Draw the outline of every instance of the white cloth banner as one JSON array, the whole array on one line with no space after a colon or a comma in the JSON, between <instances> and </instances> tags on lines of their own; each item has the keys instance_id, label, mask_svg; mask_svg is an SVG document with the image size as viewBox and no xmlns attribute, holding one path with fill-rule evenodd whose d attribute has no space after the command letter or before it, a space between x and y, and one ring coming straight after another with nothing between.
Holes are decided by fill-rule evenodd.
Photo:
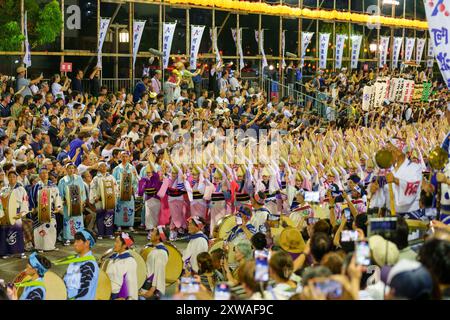
<instances>
[{"instance_id":1,"label":"white cloth banner","mask_svg":"<svg viewBox=\"0 0 450 320\"><path fill-rule=\"evenodd\" d=\"M430 37L433 47L434 56L436 59L443 78L446 83L448 88L450 88L450 52L449 31L450 27L448 14L448 10L450 7L450 0L434 1L432 6L429 5L430 1L424 1L427 18Z\"/></svg>"},{"instance_id":2,"label":"white cloth banner","mask_svg":"<svg viewBox=\"0 0 450 320\"><path fill-rule=\"evenodd\" d=\"M222 59L218 48L217 39L217 27L210 29L210 35L212 43L216 56L216 64L218 70L222 65Z\"/></svg>"},{"instance_id":3,"label":"white cloth banner","mask_svg":"<svg viewBox=\"0 0 450 320\"><path fill-rule=\"evenodd\" d=\"M404 80L403 86L402 96L400 102L403 103L411 103L412 101L413 96L414 92L414 88L415 84L414 80Z\"/></svg>"},{"instance_id":4,"label":"white cloth banner","mask_svg":"<svg viewBox=\"0 0 450 320\"><path fill-rule=\"evenodd\" d=\"M326 69L327 62L328 48L329 43L330 35L329 33L321 33L319 36L319 68L322 69Z\"/></svg>"},{"instance_id":5,"label":"white cloth banner","mask_svg":"<svg viewBox=\"0 0 450 320\"><path fill-rule=\"evenodd\" d=\"M422 58L425 45L426 39L422 38L418 38L420 39L417 39L416 50L416 63L419 64L421 63Z\"/></svg>"},{"instance_id":6,"label":"white cloth banner","mask_svg":"<svg viewBox=\"0 0 450 320\"><path fill-rule=\"evenodd\" d=\"M285 29L282 33L282 67L283 69L287 66L285 60Z\"/></svg>"},{"instance_id":7,"label":"white cloth banner","mask_svg":"<svg viewBox=\"0 0 450 320\"><path fill-rule=\"evenodd\" d=\"M380 54L380 58L379 67L382 68L386 65L387 61L387 55L389 46L390 38L390 37L389 37L384 36L380 37L380 42L379 46Z\"/></svg>"},{"instance_id":8,"label":"white cloth banner","mask_svg":"<svg viewBox=\"0 0 450 320\"><path fill-rule=\"evenodd\" d=\"M384 80L381 81L377 81L374 86L374 106L377 107L381 106L387 95L388 83Z\"/></svg>"},{"instance_id":9,"label":"white cloth banner","mask_svg":"<svg viewBox=\"0 0 450 320\"><path fill-rule=\"evenodd\" d=\"M133 23L133 67L135 64L137 55L142 37L146 22L147 21L142 21L134 20Z\"/></svg>"},{"instance_id":10,"label":"white cloth banner","mask_svg":"<svg viewBox=\"0 0 450 320\"><path fill-rule=\"evenodd\" d=\"M258 30L255 30L255 37L256 41L259 45L259 51L262 56L262 69L263 69L268 66L267 60L265 55L264 46L264 29L263 31L262 29L260 34Z\"/></svg>"},{"instance_id":11,"label":"white cloth banner","mask_svg":"<svg viewBox=\"0 0 450 320\"><path fill-rule=\"evenodd\" d=\"M204 32L205 26L198 26L192 25L191 28L191 36L190 57L190 68L196 70L197 60L199 50L202 38Z\"/></svg>"},{"instance_id":12,"label":"white cloth banner","mask_svg":"<svg viewBox=\"0 0 450 320\"><path fill-rule=\"evenodd\" d=\"M434 64L434 50L433 43L432 39L428 39L428 43L427 60L427 67L432 68Z\"/></svg>"},{"instance_id":13,"label":"white cloth banner","mask_svg":"<svg viewBox=\"0 0 450 320\"><path fill-rule=\"evenodd\" d=\"M369 86L365 85L363 89L363 97L362 108L364 111L368 111L374 107L371 105L372 97L373 93L374 95L374 86Z\"/></svg>"},{"instance_id":14,"label":"white cloth banner","mask_svg":"<svg viewBox=\"0 0 450 320\"><path fill-rule=\"evenodd\" d=\"M169 62L172 43L175 30L177 22L174 23L164 23L163 26L163 67L164 69L168 67Z\"/></svg>"},{"instance_id":15,"label":"white cloth banner","mask_svg":"<svg viewBox=\"0 0 450 320\"><path fill-rule=\"evenodd\" d=\"M238 34L236 31L236 29L231 29L232 35L236 45L237 51L238 56L239 54L240 60L240 70L241 70L245 67L243 54L242 49L242 29L241 27Z\"/></svg>"},{"instance_id":16,"label":"white cloth banner","mask_svg":"<svg viewBox=\"0 0 450 320\"><path fill-rule=\"evenodd\" d=\"M415 42L415 38L406 38L406 42L405 44L406 48L405 49L405 53L404 60L405 62L410 61L412 60L412 56Z\"/></svg>"},{"instance_id":17,"label":"white cloth banner","mask_svg":"<svg viewBox=\"0 0 450 320\"><path fill-rule=\"evenodd\" d=\"M98 68L102 68L102 49L107 33L110 22L110 18L101 18L100 23L99 33L98 42L97 58L98 58L97 62L97 66Z\"/></svg>"},{"instance_id":18,"label":"white cloth banner","mask_svg":"<svg viewBox=\"0 0 450 320\"><path fill-rule=\"evenodd\" d=\"M347 36L343 34L337 34L336 37L336 55L335 68L337 69L341 69L342 65L342 61L344 49L345 40L347 39Z\"/></svg>"},{"instance_id":19,"label":"white cloth banner","mask_svg":"<svg viewBox=\"0 0 450 320\"><path fill-rule=\"evenodd\" d=\"M358 65L359 55L360 55L360 51L362 40L362 36L360 35L355 35L351 37L352 41L351 63L351 69L356 69Z\"/></svg>"},{"instance_id":20,"label":"white cloth banner","mask_svg":"<svg viewBox=\"0 0 450 320\"><path fill-rule=\"evenodd\" d=\"M23 29L25 40L24 38L25 54L23 58L23 62L26 68L30 67L32 65L31 58L31 52L28 38L27 23L27 11L25 12L24 21L24 31Z\"/></svg>"},{"instance_id":21,"label":"white cloth banner","mask_svg":"<svg viewBox=\"0 0 450 320\"><path fill-rule=\"evenodd\" d=\"M314 34L313 32L302 32L302 44L301 63L302 68L304 63L304 58L306 54L307 47L308 47L311 41Z\"/></svg>"},{"instance_id":22,"label":"white cloth banner","mask_svg":"<svg viewBox=\"0 0 450 320\"><path fill-rule=\"evenodd\" d=\"M399 57L403 42L403 38L401 37L395 37L394 40L393 56L392 67L391 65L392 69L394 69L398 67L398 65Z\"/></svg>"}]
</instances>

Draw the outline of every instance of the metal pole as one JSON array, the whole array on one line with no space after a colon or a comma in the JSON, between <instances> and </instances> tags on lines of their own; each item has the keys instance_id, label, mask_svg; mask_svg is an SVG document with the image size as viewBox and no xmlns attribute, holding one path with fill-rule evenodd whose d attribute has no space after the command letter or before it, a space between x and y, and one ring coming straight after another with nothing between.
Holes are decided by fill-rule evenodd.
<instances>
[{"instance_id":1,"label":"metal pole","mask_svg":"<svg viewBox=\"0 0 450 320\"><path fill-rule=\"evenodd\" d=\"M20 4L21 24L21 31L23 34L25 27L24 15L25 11L24 4L24 0L21 0ZM22 41L21 49L22 53L22 57L23 56L25 49L24 42Z\"/></svg>"},{"instance_id":2,"label":"metal pole","mask_svg":"<svg viewBox=\"0 0 450 320\"><path fill-rule=\"evenodd\" d=\"M240 15L238 14L236 14L236 57L237 55L236 64L236 70L239 70L240 72L240 61L239 54L240 56L239 48L238 44L240 40Z\"/></svg>"},{"instance_id":3,"label":"metal pole","mask_svg":"<svg viewBox=\"0 0 450 320\"><path fill-rule=\"evenodd\" d=\"M186 50L186 59L189 59L190 55L190 10L188 9L186 9L186 44L185 42ZM191 69L196 69L196 66L191 66L190 65Z\"/></svg>"},{"instance_id":4,"label":"metal pole","mask_svg":"<svg viewBox=\"0 0 450 320\"><path fill-rule=\"evenodd\" d=\"M100 19L101 21L101 0L97 0L97 45L99 41ZM102 83L103 71L101 68L100 73L100 84ZM98 48L97 49L98 51Z\"/></svg>"},{"instance_id":5,"label":"metal pole","mask_svg":"<svg viewBox=\"0 0 450 320\"><path fill-rule=\"evenodd\" d=\"M284 96L284 86L285 82L284 75L284 69L282 64L283 60L283 50L282 46L283 26L283 19L280 15L279 22L279 60L278 58L279 64L279 81L282 85L280 89L281 96ZM280 0L280 5L282 5L282 0Z\"/></svg>"},{"instance_id":6,"label":"metal pole","mask_svg":"<svg viewBox=\"0 0 450 320\"><path fill-rule=\"evenodd\" d=\"M159 19L158 38L158 49L161 53L162 49L162 45L163 29L163 13L164 7L163 5L159 5ZM160 68L162 72L162 83L166 82L165 81L165 71L163 65L163 59L160 57L158 57L159 63Z\"/></svg>"},{"instance_id":7,"label":"metal pole","mask_svg":"<svg viewBox=\"0 0 450 320\"><path fill-rule=\"evenodd\" d=\"M348 25L348 46L347 50L348 56L348 69L351 75L352 70L351 67L351 48L352 44L351 37L351 22L349 22ZM351 0L349 0L348 5L348 10L350 13L351 9Z\"/></svg>"},{"instance_id":8,"label":"metal pole","mask_svg":"<svg viewBox=\"0 0 450 320\"><path fill-rule=\"evenodd\" d=\"M260 79L260 87L262 87L262 83L264 74L263 73L262 62L262 58L260 48L259 40L261 39L262 25L262 17L260 13L258 16L258 28L259 32L258 47L259 57L260 57L259 61ZM261 2L262 2L262 0L258 1Z\"/></svg>"},{"instance_id":9,"label":"metal pole","mask_svg":"<svg viewBox=\"0 0 450 320\"><path fill-rule=\"evenodd\" d=\"M333 24L333 38L332 43L334 43L333 48L333 61L332 65L333 67L333 71L337 70L336 69L335 63L336 59L336 23L334 19ZM336 7L336 0L333 0L333 8L335 11Z\"/></svg>"},{"instance_id":10,"label":"metal pole","mask_svg":"<svg viewBox=\"0 0 450 320\"><path fill-rule=\"evenodd\" d=\"M376 74L378 77L380 67L379 64L380 58L381 60L380 43L380 32L381 26L379 25L377 25L377 43L376 60ZM379 8L381 8L380 3L381 0L377 0L378 9ZM381 14L381 9L380 11L380 16Z\"/></svg>"},{"instance_id":11,"label":"metal pole","mask_svg":"<svg viewBox=\"0 0 450 320\"><path fill-rule=\"evenodd\" d=\"M115 77L116 81L115 85L117 89L117 92L119 89L119 85L118 81L119 75L119 57L117 56L115 58ZM115 51L117 55L119 53L119 27L116 27L115 30Z\"/></svg>"},{"instance_id":12,"label":"metal pole","mask_svg":"<svg viewBox=\"0 0 450 320\"><path fill-rule=\"evenodd\" d=\"M393 64L394 58L393 60L394 48L394 28L392 25L391 30L391 48L390 52L391 70L394 70L394 66ZM391 11L391 17L394 18L395 18L395 4L392 4Z\"/></svg>"},{"instance_id":13,"label":"metal pole","mask_svg":"<svg viewBox=\"0 0 450 320\"><path fill-rule=\"evenodd\" d=\"M60 34L61 40L61 52L64 52L65 44L65 10L64 5L65 7L64 0L61 0L61 9L63 25L61 31L61 36ZM61 55L61 64L64 63L65 56L63 55Z\"/></svg>"},{"instance_id":14,"label":"metal pole","mask_svg":"<svg viewBox=\"0 0 450 320\"><path fill-rule=\"evenodd\" d=\"M316 35L315 33L316 38L316 42L315 55L316 59L315 63L316 69L315 69L317 73L318 69L319 65L318 66L319 54L319 21L321 20L316 20ZM318 11L320 7L319 4L319 0L316 0L316 7Z\"/></svg>"},{"instance_id":15,"label":"metal pole","mask_svg":"<svg viewBox=\"0 0 450 320\"><path fill-rule=\"evenodd\" d=\"M133 45L134 41L133 36L133 32L134 26L133 28L134 12L134 3L130 2L129 7L129 52L130 56L129 60L130 64L129 76L131 81L130 88L134 88L134 68L135 70L133 63Z\"/></svg>"}]
</instances>

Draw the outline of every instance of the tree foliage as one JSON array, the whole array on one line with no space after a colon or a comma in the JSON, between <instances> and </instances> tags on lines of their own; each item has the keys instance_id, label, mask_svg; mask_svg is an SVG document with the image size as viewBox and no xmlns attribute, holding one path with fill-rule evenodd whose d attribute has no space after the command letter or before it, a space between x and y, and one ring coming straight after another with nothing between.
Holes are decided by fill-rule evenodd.
<instances>
[{"instance_id":1,"label":"tree foliage","mask_svg":"<svg viewBox=\"0 0 450 320\"><path fill-rule=\"evenodd\" d=\"M62 15L61 8L57 0L52 0L46 3L38 0L24 0L24 7L27 12L29 41L32 48L48 44L53 43L59 35L63 26ZM22 42L24 38L21 28L20 0L0 0L0 30L3 30L0 34L0 51L13 51L20 50Z\"/></svg>"}]
</instances>

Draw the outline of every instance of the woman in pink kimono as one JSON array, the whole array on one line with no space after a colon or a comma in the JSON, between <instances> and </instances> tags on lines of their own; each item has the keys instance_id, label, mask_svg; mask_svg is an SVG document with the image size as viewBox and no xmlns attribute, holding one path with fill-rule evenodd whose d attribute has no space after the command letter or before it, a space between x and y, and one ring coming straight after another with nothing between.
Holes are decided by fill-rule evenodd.
<instances>
[{"instance_id":1,"label":"woman in pink kimono","mask_svg":"<svg viewBox=\"0 0 450 320\"><path fill-rule=\"evenodd\" d=\"M208 205L205 199L204 201L205 185L204 178L198 167L194 167L191 172L189 183L191 187L191 190L188 190L189 197L192 198L190 202L190 215L200 217L206 220L207 216Z\"/></svg>"}]
</instances>

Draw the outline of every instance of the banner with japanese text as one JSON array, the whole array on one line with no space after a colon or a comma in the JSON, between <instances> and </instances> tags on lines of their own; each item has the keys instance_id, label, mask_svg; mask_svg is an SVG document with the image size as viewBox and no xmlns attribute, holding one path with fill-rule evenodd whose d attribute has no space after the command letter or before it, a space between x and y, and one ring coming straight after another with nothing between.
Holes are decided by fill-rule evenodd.
<instances>
[{"instance_id":1,"label":"banner with japanese text","mask_svg":"<svg viewBox=\"0 0 450 320\"><path fill-rule=\"evenodd\" d=\"M379 43L380 56L379 67L382 68L386 65L387 61L387 56L389 45L390 37L385 36L381 36L383 37L380 37L380 45Z\"/></svg>"},{"instance_id":2,"label":"banner with japanese text","mask_svg":"<svg viewBox=\"0 0 450 320\"><path fill-rule=\"evenodd\" d=\"M422 58L425 45L426 39L424 38L419 38L418 40L417 38L416 51L416 63L419 64L421 63Z\"/></svg>"},{"instance_id":3,"label":"banner with japanese text","mask_svg":"<svg viewBox=\"0 0 450 320\"><path fill-rule=\"evenodd\" d=\"M341 69L342 67L342 61L344 49L345 40L347 39L347 36L343 34L337 34L336 37L336 47L335 68L337 69Z\"/></svg>"},{"instance_id":4,"label":"banner with japanese text","mask_svg":"<svg viewBox=\"0 0 450 320\"><path fill-rule=\"evenodd\" d=\"M98 68L102 68L102 48L106 37L110 22L110 18L101 18L100 22L99 31L98 41L97 56L97 66Z\"/></svg>"},{"instance_id":5,"label":"banner with japanese text","mask_svg":"<svg viewBox=\"0 0 450 320\"><path fill-rule=\"evenodd\" d=\"M319 36L319 68L322 69L326 69L327 61L328 48L329 44L330 34L328 33L321 33Z\"/></svg>"},{"instance_id":6,"label":"banner with japanese text","mask_svg":"<svg viewBox=\"0 0 450 320\"><path fill-rule=\"evenodd\" d=\"M27 11L25 12L24 21L24 33L25 41L24 39L25 50L25 54L23 60L23 62L26 68L30 67L32 65L31 58L31 52L28 38L27 15Z\"/></svg>"},{"instance_id":7,"label":"banner with japanese text","mask_svg":"<svg viewBox=\"0 0 450 320\"><path fill-rule=\"evenodd\" d=\"M175 30L177 22L174 23L164 23L163 26L163 67L164 69L168 67L169 62L172 43Z\"/></svg>"},{"instance_id":8,"label":"banner with japanese text","mask_svg":"<svg viewBox=\"0 0 450 320\"><path fill-rule=\"evenodd\" d=\"M143 32L145 27L146 21L142 21L134 20L133 23L133 66L135 65L136 59L140 44Z\"/></svg>"},{"instance_id":9,"label":"banner with japanese text","mask_svg":"<svg viewBox=\"0 0 450 320\"><path fill-rule=\"evenodd\" d=\"M358 65L359 58L361 45L362 41L362 36L360 35L355 35L351 37L351 50L352 48L351 55L351 69L356 69Z\"/></svg>"},{"instance_id":10,"label":"banner with japanese text","mask_svg":"<svg viewBox=\"0 0 450 320\"><path fill-rule=\"evenodd\" d=\"M196 69L197 61L198 54L202 38L204 32L205 26L201 26L191 25L191 37L190 58L190 68L192 69Z\"/></svg>"},{"instance_id":11,"label":"banner with japanese text","mask_svg":"<svg viewBox=\"0 0 450 320\"><path fill-rule=\"evenodd\" d=\"M436 59L443 78L448 87L450 87L450 44L449 40L450 20L450 14L445 8L450 9L450 0L446 0L434 1L424 0L425 8L430 36L430 42L432 42L434 56Z\"/></svg>"},{"instance_id":12,"label":"banner with japanese text","mask_svg":"<svg viewBox=\"0 0 450 320\"><path fill-rule=\"evenodd\" d=\"M415 38L406 38L405 49L405 53L404 60L405 62L410 61L412 60L412 56L414 48L415 40Z\"/></svg>"}]
</instances>

